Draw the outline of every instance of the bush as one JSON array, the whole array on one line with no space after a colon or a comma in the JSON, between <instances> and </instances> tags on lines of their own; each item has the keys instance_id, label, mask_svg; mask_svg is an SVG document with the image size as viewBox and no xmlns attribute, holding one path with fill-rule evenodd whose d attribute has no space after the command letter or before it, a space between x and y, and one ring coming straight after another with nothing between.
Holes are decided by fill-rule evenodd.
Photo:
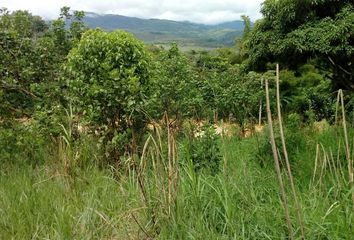
<instances>
[{"instance_id":1,"label":"bush","mask_svg":"<svg viewBox=\"0 0 354 240\"><path fill-rule=\"evenodd\" d=\"M47 156L48 142L45 138L34 131L28 126L25 126L18 123L13 123L12 127L0 127L0 153L1 159L0 164L18 164L20 165L25 164L36 165L42 163L46 160L45 156Z\"/></svg>"},{"instance_id":2,"label":"bush","mask_svg":"<svg viewBox=\"0 0 354 240\"><path fill-rule=\"evenodd\" d=\"M308 121L321 120L325 118L327 119L331 119L334 113L334 106L335 98L331 88L331 82L326 78L324 73L321 72L312 65L307 64L300 67L297 75L294 71L284 70L280 72L281 87L283 106L285 112L296 112L306 117Z\"/></svg>"},{"instance_id":3,"label":"bush","mask_svg":"<svg viewBox=\"0 0 354 240\"><path fill-rule=\"evenodd\" d=\"M143 43L134 38L131 34L121 31L116 31L107 33L97 29L86 32L83 36L77 47L69 52L68 59L67 70L69 79L68 83L68 87L73 105L79 109L79 114L94 126L102 129L101 134L103 137L102 141L104 147L110 145L108 154L111 160L118 160L126 148L129 144L128 140L133 138L131 130L138 130L142 125L143 117L139 112L144 102L149 80L148 67L148 58ZM124 141L115 141L118 139L127 139ZM121 146L115 146L117 142ZM125 136L130 135L123 138L120 136Z\"/></svg>"},{"instance_id":4,"label":"bush","mask_svg":"<svg viewBox=\"0 0 354 240\"><path fill-rule=\"evenodd\" d=\"M284 122L284 132L286 144L288 155L293 156L297 154L303 150L306 146L305 137L301 131L298 130L301 128L302 121L301 116L295 113L287 116L286 120ZM270 143L269 136L267 133L263 133L260 137L258 143L258 147L256 153L256 157L259 161L261 166L267 165L268 163L272 163L273 155ZM279 126L278 125L274 127L274 132L276 145L279 152L284 157L281 141ZM289 162L293 159L290 157Z\"/></svg>"},{"instance_id":5,"label":"bush","mask_svg":"<svg viewBox=\"0 0 354 240\"><path fill-rule=\"evenodd\" d=\"M222 161L222 157L220 152L219 143L219 137L216 133L213 125L206 124L200 128L190 131L188 139L185 145L185 154L190 160L191 158L194 168L197 172L200 171L213 175L217 174L220 170L220 165Z\"/></svg>"}]
</instances>

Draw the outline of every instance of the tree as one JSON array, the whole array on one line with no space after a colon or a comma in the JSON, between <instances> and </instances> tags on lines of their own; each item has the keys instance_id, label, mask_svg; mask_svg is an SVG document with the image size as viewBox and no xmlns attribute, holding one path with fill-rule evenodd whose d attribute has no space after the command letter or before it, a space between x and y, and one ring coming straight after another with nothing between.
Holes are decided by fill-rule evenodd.
<instances>
[{"instance_id":1,"label":"tree","mask_svg":"<svg viewBox=\"0 0 354 240\"><path fill-rule=\"evenodd\" d=\"M309 117L309 114L317 120L319 121L323 119L332 120L334 113L335 97L331 89L331 82L325 78L323 73L310 64L305 64L299 68L296 72L288 70L284 70L280 71L280 82L282 104L283 112L290 113L298 112L302 116Z\"/></svg>"},{"instance_id":2,"label":"tree","mask_svg":"<svg viewBox=\"0 0 354 240\"><path fill-rule=\"evenodd\" d=\"M66 57L68 53L75 44L80 40L81 36L87 29L86 24L82 21L85 15L83 11L75 11L71 12L69 7L65 6L61 8L61 12L58 18L51 22L50 31L51 36L54 40L57 48L57 52L64 58Z\"/></svg>"},{"instance_id":3,"label":"tree","mask_svg":"<svg viewBox=\"0 0 354 240\"><path fill-rule=\"evenodd\" d=\"M331 75L335 88L344 88L354 90L354 60L353 56L354 52L354 1L350 0L285 0L281 1L275 0L267 0L263 3L261 11L264 17L256 23L254 28L250 35L249 44L249 56L248 63L249 67L258 70L265 70L268 62L279 62L285 67L295 69L305 63L310 59L318 59L318 67L327 68L331 69Z\"/></svg>"},{"instance_id":4,"label":"tree","mask_svg":"<svg viewBox=\"0 0 354 240\"><path fill-rule=\"evenodd\" d=\"M231 116L240 126L244 126L248 120L254 118L258 115L260 98L261 100L263 93L260 81L261 75L254 72L246 73L248 74L242 72L242 68L238 65L231 65L226 57L208 55L206 54L202 54L196 59L195 68L196 76L198 80L198 88L202 97L202 107L199 114L201 116L205 119L212 116L214 121L219 119L230 120Z\"/></svg>"},{"instance_id":5,"label":"tree","mask_svg":"<svg viewBox=\"0 0 354 240\"><path fill-rule=\"evenodd\" d=\"M107 151L114 160L119 160L120 156L124 153L135 130L140 126L143 118L139 113L140 108L143 104L149 81L148 62L148 57L144 49L144 45L130 34L122 31L116 31L108 33L98 30L90 30L85 33L77 46L71 50L68 56L67 70L69 75L68 87L73 105L79 109L79 113L89 122L102 129L103 141Z\"/></svg>"},{"instance_id":6,"label":"tree","mask_svg":"<svg viewBox=\"0 0 354 240\"><path fill-rule=\"evenodd\" d=\"M5 9L0 10L0 100L0 110L2 117L9 117L14 116L21 117L24 115L29 115L33 109L33 102L37 96L32 92L31 87L32 84L40 82L45 76L41 68L38 64L38 55L36 51L36 44L37 38L43 35L47 28L44 20L37 16L32 16L28 11L16 11L11 13Z\"/></svg>"},{"instance_id":7,"label":"tree","mask_svg":"<svg viewBox=\"0 0 354 240\"><path fill-rule=\"evenodd\" d=\"M166 111L170 117L178 119L183 116L191 116L196 112L196 108L198 108L198 100L200 100L196 85L195 79L193 77L192 70L189 64L188 60L182 52L180 52L176 44L172 44L170 49L159 54L156 59L156 63L153 80L152 95L151 109L156 117L160 117Z\"/></svg>"},{"instance_id":8,"label":"tree","mask_svg":"<svg viewBox=\"0 0 354 240\"><path fill-rule=\"evenodd\" d=\"M228 117L228 113L224 114L224 109L220 109L220 103L225 101L225 99L222 99L224 91L233 82L229 82L230 78L228 74L231 71L229 71L232 67L228 62L227 55L226 57L218 56L213 56L206 53L200 53L198 57L195 61L195 67L196 75L198 79L198 88L202 97L202 107L199 116L217 121L219 117L223 118Z\"/></svg>"},{"instance_id":9,"label":"tree","mask_svg":"<svg viewBox=\"0 0 354 240\"><path fill-rule=\"evenodd\" d=\"M241 63L248 58L248 50L247 50L250 32L251 32L252 24L250 19L249 16L243 15L241 17L244 23L244 27L242 36L235 39L236 47L236 51L238 51L229 57L230 61L232 64L236 63L240 64Z\"/></svg>"},{"instance_id":10,"label":"tree","mask_svg":"<svg viewBox=\"0 0 354 240\"><path fill-rule=\"evenodd\" d=\"M84 15L83 12L75 11L73 18L69 13L69 8L65 6L59 19L52 22L50 26L39 16L34 16L26 11L19 11L9 12L6 8L0 9L0 108L2 119L6 118L10 120L14 117L32 117L35 107L46 105L53 105L53 93L57 92L62 65L66 61L66 57L69 51L76 43L85 29L82 19ZM66 24L67 21L62 18L71 18L72 20Z\"/></svg>"}]
</instances>

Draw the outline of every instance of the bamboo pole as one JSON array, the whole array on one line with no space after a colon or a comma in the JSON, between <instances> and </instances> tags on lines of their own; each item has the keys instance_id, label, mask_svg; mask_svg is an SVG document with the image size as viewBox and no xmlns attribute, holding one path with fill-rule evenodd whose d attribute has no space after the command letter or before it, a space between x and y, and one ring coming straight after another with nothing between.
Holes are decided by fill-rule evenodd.
<instances>
[{"instance_id":1,"label":"bamboo pole","mask_svg":"<svg viewBox=\"0 0 354 240\"><path fill-rule=\"evenodd\" d=\"M272 117L270 106L269 94L268 79L265 79L266 101L266 108L268 123L270 138L274 161L277 178L279 185L282 201L285 213L286 221L288 229L290 240L294 240L293 231L290 216L288 204L285 190L283 182L281 175L279 160L276 147L273 128Z\"/></svg>"},{"instance_id":2,"label":"bamboo pole","mask_svg":"<svg viewBox=\"0 0 354 240\"><path fill-rule=\"evenodd\" d=\"M346 122L345 114L344 101L343 92L341 88L338 92L338 99L340 98L342 109L342 119L345 142L346 154L348 165L348 169L349 187L351 188L352 192L352 206L354 212L354 190L353 192L354 186L354 182L353 165L352 160L350 154L349 142L348 137Z\"/></svg>"},{"instance_id":3,"label":"bamboo pole","mask_svg":"<svg viewBox=\"0 0 354 240\"><path fill-rule=\"evenodd\" d=\"M297 220L299 224L300 228L301 235L301 239L305 239L305 236L303 223L302 218L301 209L297 196L294 183L290 164L287 150L286 145L283 127L282 120L281 108L280 99L279 75L279 64L277 64L276 67L276 89L277 105L278 117L280 132L281 139L283 151L284 156L288 173L289 180L295 204L297 216Z\"/></svg>"}]
</instances>

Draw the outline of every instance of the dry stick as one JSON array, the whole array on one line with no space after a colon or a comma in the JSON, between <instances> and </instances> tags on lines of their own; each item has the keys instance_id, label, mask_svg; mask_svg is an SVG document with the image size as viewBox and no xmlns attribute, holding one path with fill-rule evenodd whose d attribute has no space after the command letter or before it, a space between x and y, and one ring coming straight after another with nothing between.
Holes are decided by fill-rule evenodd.
<instances>
[{"instance_id":1,"label":"dry stick","mask_svg":"<svg viewBox=\"0 0 354 240\"><path fill-rule=\"evenodd\" d=\"M171 213L172 192L173 182L173 167L174 157L173 140L171 130L171 123L169 120L169 118L167 112L165 112L165 118L167 130L168 148L168 215L172 214Z\"/></svg>"},{"instance_id":2,"label":"dry stick","mask_svg":"<svg viewBox=\"0 0 354 240\"><path fill-rule=\"evenodd\" d=\"M262 100L260 100L259 113L258 125L261 126L262 114Z\"/></svg>"},{"instance_id":3,"label":"dry stick","mask_svg":"<svg viewBox=\"0 0 354 240\"><path fill-rule=\"evenodd\" d=\"M149 201L145 187L144 176L144 172L146 165L146 158L144 158L146 154L149 144L151 137L152 136L149 136L144 145L140 163L139 169L137 169L137 178L139 186L140 189L142 194L145 205L147 208L149 205ZM155 223L154 217L152 220Z\"/></svg>"},{"instance_id":4,"label":"dry stick","mask_svg":"<svg viewBox=\"0 0 354 240\"><path fill-rule=\"evenodd\" d=\"M345 114L344 103L343 95L343 91L340 89L338 92L338 96L339 94L341 99L342 113L342 118L343 126L345 141L346 153L348 164L349 183L349 185L352 191L352 206L354 212L354 190L353 192L354 186L354 180L353 167L352 160L350 156L350 153L349 144L347 131Z\"/></svg>"},{"instance_id":5,"label":"dry stick","mask_svg":"<svg viewBox=\"0 0 354 240\"><path fill-rule=\"evenodd\" d=\"M284 186L281 174L278 156L274 136L272 120L272 116L270 108L269 92L268 81L269 80L265 79L266 101L266 111L267 113L268 123L270 138L272 149L276 172L279 185L282 198L282 202L284 207L285 214L290 240L294 240L293 231L290 217L288 204Z\"/></svg>"},{"instance_id":6,"label":"dry stick","mask_svg":"<svg viewBox=\"0 0 354 240\"><path fill-rule=\"evenodd\" d=\"M314 184L315 181L315 178L317 170L317 167L319 159L320 153L319 144L316 145L316 151L315 164L313 176L312 180Z\"/></svg>"},{"instance_id":7,"label":"dry stick","mask_svg":"<svg viewBox=\"0 0 354 240\"><path fill-rule=\"evenodd\" d=\"M327 159L325 155L323 157L321 169L319 182L320 186L320 190L323 185L326 191L326 187L323 183L323 181L322 181L324 176L325 176L327 169Z\"/></svg>"},{"instance_id":8,"label":"dry stick","mask_svg":"<svg viewBox=\"0 0 354 240\"><path fill-rule=\"evenodd\" d=\"M154 138L152 138L152 141L155 147L156 151L156 158L155 163L153 162L155 165L155 171L156 189L162 188L161 193L165 200L166 201L167 201L166 196L166 187L164 183L164 177L166 173L166 167L163 154L161 153L163 152L162 145L162 141L160 132L159 130L155 133L157 133L157 136L158 144ZM155 159L153 156L153 152L151 152L152 159Z\"/></svg>"},{"instance_id":9,"label":"dry stick","mask_svg":"<svg viewBox=\"0 0 354 240\"><path fill-rule=\"evenodd\" d=\"M323 150L323 155L325 159L326 163L328 163L328 167L329 171L332 176L331 180L333 181L333 172L331 162L331 160L323 145L321 143L322 152Z\"/></svg>"},{"instance_id":10,"label":"dry stick","mask_svg":"<svg viewBox=\"0 0 354 240\"><path fill-rule=\"evenodd\" d=\"M330 155L332 162L332 163L334 170L337 183L337 185L341 190L341 184L339 176L339 170L335 160L333 156L334 156L333 153L332 149L330 147Z\"/></svg>"},{"instance_id":11,"label":"dry stick","mask_svg":"<svg viewBox=\"0 0 354 240\"><path fill-rule=\"evenodd\" d=\"M258 125L261 126L262 114L262 98L260 99L259 114ZM261 91L263 88L263 78L261 78Z\"/></svg>"},{"instance_id":12,"label":"dry stick","mask_svg":"<svg viewBox=\"0 0 354 240\"><path fill-rule=\"evenodd\" d=\"M153 239L146 230L139 222L135 216L134 213L131 213L131 215L134 221L136 222L139 227L148 238L149 239Z\"/></svg>"},{"instance_id":13,"label":"dry stick","mask_svg":"<svg viewBox=\"0 0 354 240\"><path fill-rule=\"evenodd\" d=\"M341 142L339 138L338 142L337 157L337 165L338 165L340 170L344 169L343 168L340 158L340 156ZM345 172L343 171L338 171L342 174L340 174L341 176L341 180L342 178L343 182L346 182L346 179L343 173Z\"/></svg>"},{"instance_id":14,"label":"dry stick","mask_svg":"<svg viewBox=\"0 0 354 240\"><path fill-rule=\"evenodd\" d=\"M300 226L301 235L301 239L305 239L304 228L302 218L301 209L297 196L294 184L291 168L289 161L288 154L286 146L283 128L282 122L282 118L280 102L280 97L279 76L279 64L276 64L276 87L277 105L278 117L280 132L281 139L284 156L288 173L288 175L295 204L297 215L297 220Z\"/></svg>"},{"instance_id":15,"label":"dry stick","mask_svg":"<svg viewBox=\"0 0 354 240\"><path fill-rule=\"evenodd\" d=\"M338 123L338 111L339 107L340 95L340 91L342 90L339 90L337 96L336 106L335 117L335 125L339 124Z\"/></svg>"},{"instance_id":16,"label":"dry stick","mask_svg":"<svg viewBox=\"0 0 354 240\"><path fill-rule=\"evenodd\" d=\"M178 151L175 137L173 134L173 148L174 170L174 193L173 200L176 201L177 194L177 190L179 177L178 160L179 158L178 155Z\"/></svg>"}]
</instances>

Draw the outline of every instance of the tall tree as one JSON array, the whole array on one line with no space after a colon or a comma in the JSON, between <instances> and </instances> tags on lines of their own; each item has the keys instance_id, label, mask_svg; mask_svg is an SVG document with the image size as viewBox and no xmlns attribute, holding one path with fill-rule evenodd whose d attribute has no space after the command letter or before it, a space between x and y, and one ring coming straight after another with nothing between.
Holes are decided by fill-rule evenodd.
<instances>
[{"instance_id":1,"label":"tall tree","mask_svg":"<svg viewBox=\"0 0 354 240\"><path fill-rule=\"evenodd\" d=\"M235 43L236 41L236 47L237 53L232 56L231 61L233 63L241 63L248 58L248 42L250 33L252 28L252 24L250 19L249 16L243 15L241 17L244 23L244 27L242 36L237 38L236 37Z\"/></svg>"},{"instance_id":2,"label":"tall tree","mask_svg":"<svg viewBox=\"0 0 354 240\"><path fill-rule=\"evenodd\" d=\"M344 88L354 90L354 0L300 0L267 0L263 3L261 11L264 18L257 22L254 29L250 34L249 47L249 58L248 63L251 68L258 70L265 70L267 63L277 61L290 68L294 69L312 59L318 60L318 66L332 70L330 75L336 88Z\"/></svg>"},{"instance_id":3,"label":"tall tree","mask_svg":"<svg viewBox=\"0 0 354 240\"><path fill-rule=\"evenodd\" d=\"M20 116L28 114L28 109L31 108L35 95L30 88L32 83L40 82L44 76L37 62L39 56L36 51L36 41L39 35L43 35L47 28L45 22L39 17L33 15L26 11L16 11L11 13L5 9L1 9L0 14L0 112L2 117L15 115Z\"/></svg>"}]
</instances>

